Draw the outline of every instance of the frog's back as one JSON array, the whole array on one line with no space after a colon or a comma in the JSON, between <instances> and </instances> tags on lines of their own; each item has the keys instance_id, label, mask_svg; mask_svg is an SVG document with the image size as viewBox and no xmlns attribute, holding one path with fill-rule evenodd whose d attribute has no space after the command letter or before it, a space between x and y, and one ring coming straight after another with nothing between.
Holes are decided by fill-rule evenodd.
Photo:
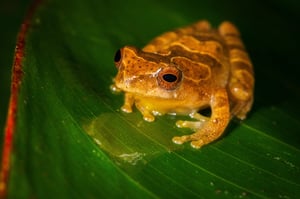
<instances>
[{"instance_id":1,"label":"frog's back","mask_svg":"<svg viewBox=\"0 0 300 199\"><path fill-rule=\"evenodd\" d=\"M217 30L211 28L210 24L206 21L201 21L190 26L184 27L171 32L167 32L158 37L151 41L148 45L143 48L143 51L147 52L156 53L170 58L170 60L182 60L187 59L201 67L201 70L210 71L206 74L212 75L213 73L213 77L208 77L202 78L209 80L213 79L217 81L221 86L225 86L228 80L229 62L228 50L223 39ZM196 73L196 69L192 69L193 72Z\"/></svg>"}]
</instances>

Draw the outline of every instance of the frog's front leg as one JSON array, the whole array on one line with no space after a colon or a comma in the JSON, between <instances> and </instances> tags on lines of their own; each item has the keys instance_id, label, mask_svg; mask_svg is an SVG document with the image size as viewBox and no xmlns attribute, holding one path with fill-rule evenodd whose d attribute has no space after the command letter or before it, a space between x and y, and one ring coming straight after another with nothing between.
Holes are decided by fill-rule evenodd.
<instances>
[{"instance_id":1,"label":"frog's front leg","mask_svg":"<svg viewBox=\"0 0 300 199\"><path fill-rule=\"evenodd\" d=\"M134 95L130 93L125 93L125 98L123 106L121 108L122 111L127 113L131 113L132 112L132 108L134 104L135 104L137 108L142 114L145 121L151 122L155 120L155 118L151 111L150 112L147 108L140 100L136 99Z\"/></svg>"},{"instance_id":2,"label":"frog's front leg","mask_svg":"<svg viewBox=\"0 0 300 199\"><path fill-rule=\"evenodd\" d=\"M143 115L143 119L148 122L153 122L155 119L154 115L151 113L153 112L146 108L148 107L140 101L139 100L135 102L135 104L137 108L141 113Z\"/></svg>"},{"instance_id":3,"label":"frog's front leg","mask_svg":"<svg viewBox=\"0 0 300 199\"><path fill-rule=\"evenodd\" d=\"M132 111L132 107L134 103L135 100L133 95L129 93L125 93L124 102L123 106L121 108L122 111L127 113L131 113Z\"/></svg>"},{"instance_id":4,"label":"frog's front leg","mask_svg":"<svg viewBox=\"0 0 300 199\"><path fill-rule=\"evenodd\" d=\"M200 148L204 145L209 143L215 140L221 136L225 129L228 123L230 118L229 103L227 93L225 89L220 89L215 92L216 93L212 96L210 104L212 110L212 114L210 119L197 129L196 132L190 135L186 135L179 137L175 137L173 138L173 142L177 144L183 144L184 142L191 141L191 146L194 148ZM194 126L185 125L185 127L188 127L193 129Z\"/></svg>"}]
</instances>

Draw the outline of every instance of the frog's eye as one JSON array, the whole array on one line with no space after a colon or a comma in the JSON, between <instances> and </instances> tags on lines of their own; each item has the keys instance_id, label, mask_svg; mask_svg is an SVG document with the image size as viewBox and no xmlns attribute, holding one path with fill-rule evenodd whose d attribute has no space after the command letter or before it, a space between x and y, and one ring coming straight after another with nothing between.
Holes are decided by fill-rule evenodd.
<instances>
[{"instance_id":1,"label":"frog's eye","mask_svg":"<svg viewBox=\"0 0 300 199\"><path fill-rule=\"evenodd\" d=\"M177 79L178 79L176 75L172 74L164 74L163 77L163 79L167 82L171 83L177 81Z\"/></svg>"},{"instance_id":2,"label":"frog's eye","mask_svg":"<svg viewBox=\"0 0 300 199\"><path fill-rule=\"evenodd\" d=\"M157 77L157 79L159 86L167 90L174 90L179 84L181 80L182 74L180 70L175 67L166 67L168 68L163 68L159 73Z\"/></svg>"},{"instance_id":3,"label":"frog's eye","mask_svg":"<svg viewBox=\"0 0 300 199\"><path fill-rule=\"evenodd\" d=\"M121 51L123 50L119 49L115 54L114 61L117 68L119 68L119 66L121 62L122 56L122 52Z\"/></svg>"}]
</instances>

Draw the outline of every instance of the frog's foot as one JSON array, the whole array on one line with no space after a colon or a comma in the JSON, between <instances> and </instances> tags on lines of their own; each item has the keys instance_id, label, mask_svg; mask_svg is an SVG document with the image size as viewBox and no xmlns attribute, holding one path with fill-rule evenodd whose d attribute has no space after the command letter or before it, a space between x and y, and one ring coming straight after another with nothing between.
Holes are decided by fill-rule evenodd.
<instances>
[{"instance_id":1,"label":"frog's foot","mask_svg":"<svg viewBox=\"0 0 300 199\"><path fill-rule=\"evenodd\" d=\"M145 107L141 104L140 103L136 103L136 106L139 111L140 111L143 116L143 119L148 122L153 122L155 120L155 116Z\"/></svg>"},{"instance_id":2,"label":"frog's foot","mask_svg":"<svg viewBox=\"0 0 300 199\"><path fill-rule=\"evenodd\" d=\"M184 121L180 120L176 122L176 126L180 128L189 128L198 132L195 133L190 135L179 136L173 137L172 141L177 144L182 144L189 141L192 141L191 144L192 147L198 149L207 142L201 139L206 136L201 136L201 134L202 134L200 129L202 129L204 125L208 122L210 118L208 117L206 117L198 113L191 113L190 116L191 118L199 120L197 121Z\"/></svg>"},{"instance_id":3,"label":"frog's foot","mask_svg":"<svg viewBox=\"0 0 300 199\"><path fill-rule=\"evenodd\" d=\"M204 145L209 142L206 138L206 136L202 135L200 135L202 134L198 132L190 135L179 136L173 137L172 141L176 144L182 144L186 142L191 141L191 146L196 149L198 149L200 148Z\"/></svg>"},{"instance_id":4,"label":"frog's foot","mask_svg":"<svg viewBox=\"0 0 300 199\"><path fill-rule=\"evenodd\" d=\"M122 111L127 113L131 113L132 111L132 106L128 104L124 104L121 108Z\"/></svg>"},{"instance_id":5,"label":"frog's foot","mask_svg":"<svg viewBox=\"0 0 300 199\"><path fill-rule=\"evenodd\" d=\"M202 127L197 129L194 133L190 135L186 135L179 137L173 137L173 142L178 144L182 144L186 142L191 141L191 147L198 149L204 145L212 142L219 138L223 133L228 123L230 118L229 107L228 97L225 88L217 91L212 99L210 104L212 113L210 118L205 117L197 113L194 113L190 115L193 118L198 119L196 127ZM180 126L195 127L195 126L185 122L179 122Z\"/></svg>"},{"instance_id":6,"label":"frog's foot","mask_svg":"<svg viewBox=\"0 0 300 199\"><path fill-rule=\"evenodd\" d=\"M214 136L209 135L208 133L201 130L190 135L178 136L173 137L172 141L177 144L183 144L183 143L191 141L190 145L194 148L197 149L201 148L202 146L207 144L215 140Z\"/></svg>"},{"instance_id":7,"label":"frog's foot","mask_svg":"<svg viewBox=\"0 0 300 199\"><path fill-rule=\"evenodd\" d=\"M134 102L134 98L133 95L129 94L130 93L125 93L125 98L123 106L121 108L122 111L127 113L131 113L132 111L132 107Z\"/></svg>"},{"instance_id":8,"label":"frog's foot","mask_svg":"<svg viewBox=\"0 0 300 199\"><path fill-rule=\"evenodd\" d=\"M156 119L155 118L150 112L144 113L146 112L141 113L143 114L143 119L148 122L152 122Z\"/></svg>"}]
</instances>

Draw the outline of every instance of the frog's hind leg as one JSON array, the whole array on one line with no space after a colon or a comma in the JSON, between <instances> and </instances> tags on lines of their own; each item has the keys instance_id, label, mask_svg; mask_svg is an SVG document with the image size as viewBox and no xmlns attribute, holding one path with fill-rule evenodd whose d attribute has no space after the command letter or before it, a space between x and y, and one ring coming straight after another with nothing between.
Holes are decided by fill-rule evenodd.
<instances>
[{"instance_id":1,"label":"frog's hind leg","mask_svg":"<svg viewBox=\"0 0 300 199\"><path fill-rule=\"evenodd\" d=\"M245 118L247 113L250 109L252 105L253 101L254 77L253 67L249 57L242 42L240 38L240 34L238 30L234 25L229 22L223 22L219 28L219 32L224 39L228 47L231 69L231 73L228 85L229 94L231 105L231 117L236 116L241 119Z\"/></svg>"},{"instance_id":2,"label":"frog's hind leg","mask_svg":"<svg viewBox=\"0 0 300 199\"><path fill-rule=\"evenodd\" d=\"M215 140L221 136L225 129L229 121L230 117L229 108L229 104L226 89L221 89L212 97L211 104L212 114L210 118L206 118L202 124L200 123L199 128L196 128L196 132L190 135L179 136L172 139L174 143L178 144L182 144L186 142L191 141L191 146L196 149L200 148L204 145L209 143ZM183 127L196 127L192 125L194 124L187 122L189 121L185 121L180 125ZM201 120L204 116L202 116L196 115L196 119L200 119L199 121L201 122Z\"/></svg>"},{"instance_id":3,"label":"frog's hind leg","mask_svg":"<svg viewBox=\"0 0 300 199\"><path fill-rule=\"evenodd\" d=\"M132 111L132 107L134 103L135 99L134 101L134 97L133 95L129 93L125 93L124 102L123 106L121 108L122 111L127 113L131 113Z\"/></svg>"}]
</instances>

